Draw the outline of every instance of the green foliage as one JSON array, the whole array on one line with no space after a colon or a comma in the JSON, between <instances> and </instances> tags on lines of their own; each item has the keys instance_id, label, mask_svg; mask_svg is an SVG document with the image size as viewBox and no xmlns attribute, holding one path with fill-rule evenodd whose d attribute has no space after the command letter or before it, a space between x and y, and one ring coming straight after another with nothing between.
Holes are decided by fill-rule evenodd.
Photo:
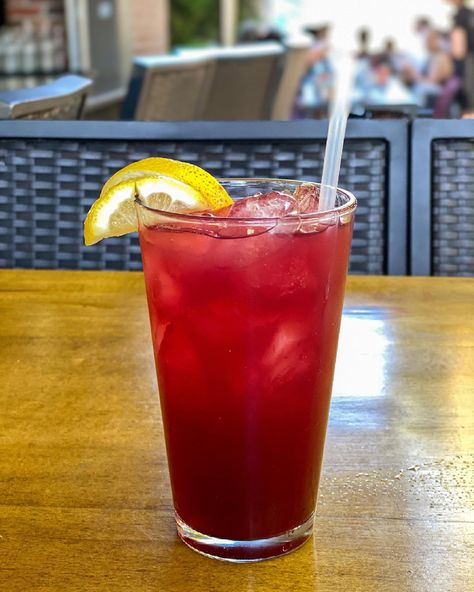
<instances>
[{"instance_id":1,"label":"green foliage","mask_svg":"<svg viewBox=\"0 0 474 592\"><path fill-rule=\"evenodd\" d=\"M181 45L204 45L218 42L219 38L219 0L171 0L170 4L171 38L171 42L172 46Z\"/></svg>"},{"instance_id":2,"label":"green foliage","mask_svg":"<svg viewBox=\"0 0 474 592\"><path fill-rule=\"evenodd\" d=\"M171 42L172 46L183 45L205 45L219 42L219 16L220 0L170 0ZM255 19L258 15L258 8L259 0L239 0L238 20Z\"/></svg>"},{"instance_id":3,"label":"green foliage","mask_svg":"<svg viewBox=\"0 0 474 592\"><path fill-rule=\"evenodd\" d=\"M244 21L248 19L257 19L259 14L258 8L258 4L259 4L258 0L240 0L239 5L239 20Z\"/></svg>"}]
</instances>

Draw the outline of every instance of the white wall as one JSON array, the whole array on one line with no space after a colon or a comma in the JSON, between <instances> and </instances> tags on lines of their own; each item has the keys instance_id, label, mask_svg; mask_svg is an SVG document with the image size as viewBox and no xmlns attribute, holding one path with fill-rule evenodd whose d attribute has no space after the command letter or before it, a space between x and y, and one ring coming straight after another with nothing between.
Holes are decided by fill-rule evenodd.
<instances>
[{"instance_id":1,"label":"white wall","mask_svg":"<svg viewBox=\"0 0 474 592\"><path fill-rule=\"evenodd\" d=\"M451 21L452 7L444 0L263 0L270 20L276 23L284 21L297 21L307 24L319 24L327 22L332 25L332 36L334 43L349 49L355 47L355 31L361 27L369 27L372 33L373 49L377 49L388 36L396 40L399 48L408 51L417 49L418 43L413 31L413 23L418 16L428 16L440 29L448 29Z\"/></svg>"}]
</instances>

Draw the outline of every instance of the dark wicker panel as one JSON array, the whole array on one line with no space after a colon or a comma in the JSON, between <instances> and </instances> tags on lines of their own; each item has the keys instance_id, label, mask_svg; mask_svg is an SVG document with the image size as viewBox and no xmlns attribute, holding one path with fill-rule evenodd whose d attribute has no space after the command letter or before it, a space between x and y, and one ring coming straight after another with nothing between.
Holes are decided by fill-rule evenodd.
<instances>
[{"instance_id":1,"label":"dark wicker panel","mask_svg":"<svg viewBox=\"0 0 474 592\"><path fill-rule=\"evenodd\" d=\"M0 178L0 267L74 268L87 269L139 269L141 264L137 237L130 236L109 240L93 247L83 247L82 234L84 217L105 179L124 164L152 155L167 156L197 163L216 175L223 177L248 176L295 178L313 180L321 176L324 147L323 141L224 142L213 141L191 142L65 140L55 139L41 140L0 139L0 164L6 164ZM382 274L385 270L385 216L387 161L387 146L383 140L349 140L346 145L341 172L341 185L354 193L359 201L350 266L351 273Z\"/></svg>"},{"instance_id":2,"label":"dark wicker panel","mask_svg":"<svg viewBox=\"0 0 474 592\"><path fill-rule=\"evenodd\" d=\"M453 276L474 276L474 140L464 139L451 139L433 141L432 223L432 267L434 275Z\"/></svg>"}]
</instances>

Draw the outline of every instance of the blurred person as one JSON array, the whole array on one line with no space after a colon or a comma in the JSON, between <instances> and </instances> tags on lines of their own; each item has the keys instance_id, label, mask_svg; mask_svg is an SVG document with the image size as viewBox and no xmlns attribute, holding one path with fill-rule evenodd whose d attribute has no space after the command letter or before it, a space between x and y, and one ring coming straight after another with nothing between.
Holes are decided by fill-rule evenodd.
<instances>
[{"instance_id":1,"label":"blurred person","mask_svg":"<svg viewBox=\"0 0 474 592\"><path fill-rule=\"evenodd\" d=\"M385 40L382 50L381 55L386 63L388 63L393 73L397 74L397 75L404 71L407 66L413 65L412 61L408 55L397 48L395 40L391 38Z\"/></svg>"},{"instance_id":2,"label":"blurred person","mask_svg":"<svg viewBox=\"0 0 474 592\"><path fill-rule=\"evenodd\" d=\"M388 83L393 73L390 62L384 54L380 53L373 56L371 60L371 69L373 74L373 78L375 85L384 88Z\"/></svg>"},{"instance_id":3,"label":"blurred person","mask_svg":"<svg viewBox=\"0 0 474 592\"><path fill-rule=\"evenodd\" d=\"M442 39L442 44L444 49L450 53L451 53L451 43L450 39L451 37L451 33L448 29L448 31L444 30L445 31L440 31L440 32Z\"/></svg>"},{"instance_id":4,"label":"blurred person","mask_svg":"<svg viewBox=\"0 0 474 592\"><path fill-rule=\"evenodd\" d=\"M427 38L434 28L429 18L425 16L420 16L415 20L414 29L418 42L418 46L414 53L414 59L412 65L415 68L420 71L425 67L428 57L426 49L427 42Z\"/></svg>"},{"instance_id":5,"label":"blurred person","mask_svg":"<svg viewBox=\"0 0 474 592\"><path fill-rule=\"evenodd\" d=\"M370 45L370 30L366 28L362 28L357 31L356 36L358 44L358 49L356 55L356 59L367 59L370 57L370 53L369 49Z\"/></svg>"},{"instance_id":6,"label":"blurred person","mask_svg":"<svg viewBox=\"0 0 474 592\"><path fill-rule=\"evenodd\" d=\"M372 66L372 56L369 50L370 44L370 30L364 27L356 30L357 49L355 53L354 94L356 98L356 104L361 97L365 97L374 83L374 72Z\"/></svg>"},{"instance_id":7,"label":"blurred person","mask_svg":"<svg viewBox=\"0 0 474 592\"><path fill-rule=\"evenodd\" d=\"M421 16L416 19L414 24L415 32L421 37L426 40L427 35L433 30L433 26L429 18L425 16Z\"/></svg>"},{"instance_id":8,"label":"blurred person","mask_svg":"<svg viewBox=\"0 0 474 592\"><path fill-rule=\"evenodd\" d=\"M309 34L313 39L312 47L310 49L308 53L307 64L309 69L315 64L327 59L329 48L329 34L330 30L329 26L325 24L320 26L306 27L305 32Z\"/></svg>"},{"instance_id":9,"label":"blurred person","mask_svg":"<svg viewBox=\"0 0 474 592\"><path fill-rule=\"evenodd\" d=\"M434 30L430 32L427 38L428 63L427 64L426 73L424 78L428 81L437 84L442 84L452 76L455 71L455 66L452 57L446 49L444 42L443 35L440 31Z\"/></svg>"},{"instance_id":10,"label":"blurred person","mask_svg":"<svg viewBox=\"0 0 474 592\"><path fill-rule=\"evenodd\" d=\"M436 30L432 30L427 37L426 42L426 47L428 54L428 58L424 67L420 73L415 75L412 81L413 85L413 90L418 97L420 104L426 107L433 108L437 98L441 93L445 84L456 75L454 63L449 52L446 50L442 33Z\"/></svg>"},{"instance_id":11,"label":"blurred person","mask_svg":"<svg viewBox=\"0 0 474 592\"><path fill-rule=\"evenodd\" d=\"M377 106L381 106L388 107L392 105L399 105L411 102L412 97L410 92L395 73L388 57L383 52L372 55L369 61L369 65L364 78L356 78L357 83L353 95L353 105L357 111L362 107L363 110Z\"/></svg>"},{"instance_id":12,"label":"blurred person","mask_svg":"<svg viewBox=\"0 0 474 592\"><path fill-rule=\"evenodd\" d=\"M461 95L461 100L463 107L474 108L474 11L468 8L465 0L447 0L447 2L456 8L453 19L453 26L450 36L450 44L451 54L454 60L455 71L457 76L463 81L463 91Z\"/></svg>"},{"instance_id":13,"label":"blurred person","mask_svg":"<svg viewBox=\"0 0 474 592\"><path fill-rule=\"evenodd\" d=\"M361 51L357 54L355 84L356 97L363 101L378 104L383 103L385 99L385 95L392 92L394 85L397 85L396 76L398 69L398 53L395 48L395 42L389 38L384 44L382 51L370 55L366 52Z\"/></svg>"},{"instance_id":14,"label":"blurred person","mask_svg":"<svg viewBox=\"0 0 474 592\"><path fill-rule=\"evenodd\" d=\"M308 50L307 63L307 70L302 82L298 103L305 110L311 110L318 113L323 112L326 108L332 91L333 81L333 71L329 56L329 51L330 47L329 40L330 29L328 25L323 25L316 27L309 27L305 28L305 32L309 34L313 39L312 47Z\"/></svg>"}]
</instances>

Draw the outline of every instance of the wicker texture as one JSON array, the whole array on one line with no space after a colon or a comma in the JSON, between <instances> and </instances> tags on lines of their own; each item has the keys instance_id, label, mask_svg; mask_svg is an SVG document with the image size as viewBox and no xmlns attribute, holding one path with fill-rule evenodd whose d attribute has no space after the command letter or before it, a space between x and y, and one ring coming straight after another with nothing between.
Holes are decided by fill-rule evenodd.
<instances>
[{"instance_id":1,"label":"wicker texture","mask_svg":"<svg viewBox=\"0 0 474 592\"><path fill-rule=\"evenodd\" d=\"M72 120L79 119L83 106L84 96L76 96L65 99L63 98L57 100L57 104L38 109L37 111L19 116L18 119L28 119L37 120L41 119L54 120Z\"/></svg>"},{"instance_id":2,"label":"wicker texture","mask_svg":"<svg viewBox=\"0 0 474 592\"><path fill-rule=\"evenodd\" d=\"M245 176L293 178L312 180L321 176L324 147L323 141L222 142L216 141L189 142L68 140L47 139L38 140L2 139L0 143L0 161L6 165L0 179L0 267L107 269L141 269L141 261L137 237L132 235L108 240L91 247L84 247L82 237L84 217L105 179L125 164L154 154L171 157L200 164L215 175L225 177ZM350 266L351 273L382 274L385 270L385 226L387 145L382 140L347 140L341 172L341 186L348 188L357 196L359 203L356 220Z\"/></svg>"},{"instance_id":3,"label":"wicker texture","mask_svg":"<svg viewBox=\"0 0 474 592\"><path fill-rule=\"evenodd\" d=\"M449 140L435 140L433 144L432 215L432 265L433 275L452 276L474 276L474 194L473 190L474 176L474 140L462 139L451 139Z\"/></svg>"},{"instance_id":4,"label":"wicker texture","mask_svg":"<svg viewBox=\"0 0 474 592\"><path fill-rule=\"evenodd\" d=\"M134 119L141 120L159 120L163 121L192 120L199 119L202 115L202 110L207 99L214 69L214 63L210 61L204 61L200 63L192 63L174 68L168 67L156 67L145 70L143 86Z\"/></svg>"},{"instance_id":5,"label":"wicker texture","mask_svg":"<svg viewBox=\"0 0 474 592\"><path fill-rule=\"evenodd\" d=\"M270 107L275 95L275 87L281 58L279 54L270 53L266 56L257 56L244 58L228 56L218 58L216 62L215 71L209 95L203 113L203 120L263 120L271 118Z\"/></svg>"}]
</instances>

